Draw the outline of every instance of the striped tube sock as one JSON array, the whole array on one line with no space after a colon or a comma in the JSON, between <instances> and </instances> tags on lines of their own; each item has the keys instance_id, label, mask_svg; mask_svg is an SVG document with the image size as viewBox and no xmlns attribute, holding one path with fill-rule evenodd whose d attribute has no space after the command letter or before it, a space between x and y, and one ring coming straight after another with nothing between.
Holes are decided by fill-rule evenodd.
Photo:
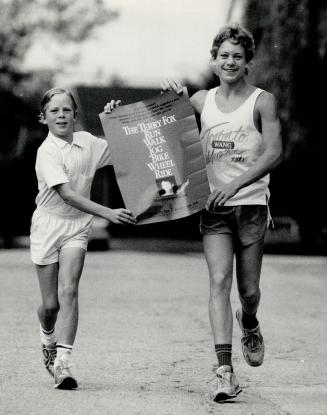
<instances>
[{"instance_id":1,"label":"striped tube sock","mask_svg":"<svg viewBox=\"0 0 327 415\"><path fill-rule=\"evenodd\" d=\"M232 345L230 344L215 344L215 351L217 356L218 362L218 367L225 365L229 365L232 369Z\"/></svg>"}]
</instances>

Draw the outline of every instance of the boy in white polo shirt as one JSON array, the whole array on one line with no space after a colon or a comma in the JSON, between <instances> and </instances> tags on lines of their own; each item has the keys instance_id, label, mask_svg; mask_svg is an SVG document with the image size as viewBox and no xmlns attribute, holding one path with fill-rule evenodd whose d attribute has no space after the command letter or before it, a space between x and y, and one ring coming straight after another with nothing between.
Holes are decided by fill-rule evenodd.
<instances>
[{"instance_id":1,"label":"boy in white polo shirt","mask_svg":"<svg viewBox=\"0 0 327 415\"><path fill-rule=\"evenodd\" d=\"M90 200L90 190L96 170L110 163L110 152L106 141L93 136L87 132L73 132L77 111L76 101L70 92L60 88L54 88L46 92L41 103L40 121L48 126L49 134L37 151L36 170L39 192L36 199L37 207L33 215L31 227L31 257L36 267L41 292L42 302L38 309L40 324L40 332L45 365L50 374L54 376L55 387L61 389L72 389L78 386L70 370L70 357L78 326L78 288L87 248L89 234L92 226L93 214L116 224L135 224L136 220L129 209L111 209ZM55 328L57 317L60 321L61 332L56 337Z\"/></svg>"}]
</instances>

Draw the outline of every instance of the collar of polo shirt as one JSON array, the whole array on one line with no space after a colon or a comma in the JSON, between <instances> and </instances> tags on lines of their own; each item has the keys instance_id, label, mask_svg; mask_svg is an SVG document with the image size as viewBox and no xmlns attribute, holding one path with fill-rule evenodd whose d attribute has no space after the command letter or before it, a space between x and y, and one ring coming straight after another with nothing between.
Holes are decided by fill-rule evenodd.
<instances>
[{"instance_id":1,"label":"collar of polo shirt","mask_svg":"<svg viewBox=\"0 0 327 415\"><path fill-rule=\"evenodd\" d=\"M61 148L66 147L64 146L69 145L69 143L62 139L58 137L57 137L50 132L48 134L48 139L49 139ZM83 147L84 145L83 138L78 135L74 133L73 136L73 140L71 146L76 145L80 147Z\"/></svg>"}]
</instances>

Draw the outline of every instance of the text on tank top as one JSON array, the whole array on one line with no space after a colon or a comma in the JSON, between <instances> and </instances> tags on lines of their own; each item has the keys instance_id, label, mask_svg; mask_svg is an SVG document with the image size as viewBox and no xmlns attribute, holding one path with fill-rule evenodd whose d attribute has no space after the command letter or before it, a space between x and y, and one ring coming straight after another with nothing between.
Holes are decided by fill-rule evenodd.
<instances>
[{"instance_id":1,"label":"text on tank top","mask_svg":"<svg viewBox=\"0 0 327 415\"><path fill-rule=\"evenodd\" d=\"M256 161L263 151L263 144L262 135L256 128L254 122L254 107L257 99L263 90L258 88L234 111L226 113L219 110L215 100L218 87L208 91L201 115L201 131L200 136L206 163L209 183L211 191L213 191L221 186L230 182L234 179L248 170ZM230 199L226 202L225 206L258 204L265 205L269 196L268 184L269 182L269 175L267 175L257 181L241 189Z\"/></svg>"}]
</instances>

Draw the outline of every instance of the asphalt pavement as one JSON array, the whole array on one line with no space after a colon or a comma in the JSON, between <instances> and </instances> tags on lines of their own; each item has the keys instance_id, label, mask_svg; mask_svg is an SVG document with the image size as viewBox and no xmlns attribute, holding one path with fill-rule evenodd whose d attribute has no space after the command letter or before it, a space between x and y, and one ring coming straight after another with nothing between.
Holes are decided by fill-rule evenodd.
<instances>
[{"instance_id":1,"label":"asphalt pavement","mask_svg":"<svg viewBox=\"0 0 327 415\"><path fill-rule=\"evenodd\" d=\"M260 415L327 415L327 342L326 315L327 257L272 255L265 254L262 272L262 299L259 317L266 345L265 363L259 368L249 367L242 358L239 327L234 323L233 349L235 370L243 391L236 399L220 405L212 401L211 393L215 386L214 371L216 362L208 316L208 276L202 250L188 242L182 243L154 241L130 243L122 240L112 241L111 250L100 252L88 252L80 287L80 321L73 354L73 372L80 383L77 391L62 391L53 389L53 381L42 365L36 311L40 298L36 275L27 248L0 251L0 415L7 415L81 415L203 415L207 414ZM234 313L239 305L235 282L231 293Z\"/></svg>"}]
</instances>

